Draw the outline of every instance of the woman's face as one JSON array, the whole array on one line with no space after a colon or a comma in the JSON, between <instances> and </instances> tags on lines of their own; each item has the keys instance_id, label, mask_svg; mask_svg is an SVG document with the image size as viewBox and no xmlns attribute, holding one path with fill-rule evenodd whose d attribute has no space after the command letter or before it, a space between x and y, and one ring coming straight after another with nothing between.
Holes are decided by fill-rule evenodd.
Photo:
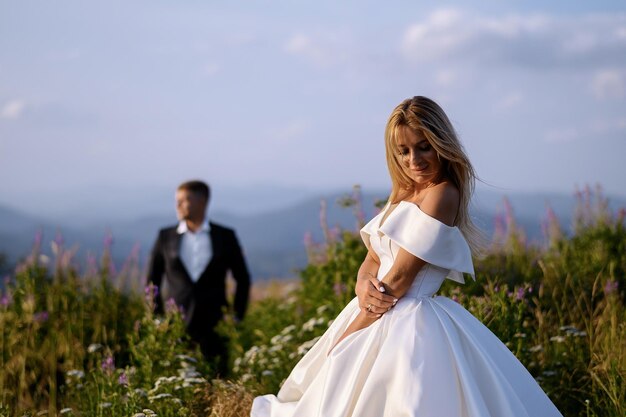
<instances>
[{"instance_id":1,"label":"woman's face","mask_svg":"<svg viewBox=\"0 0 626 417\"><path fill-rule=\"evenodd\" d=\"M406 126L401 126L397 139L397 157L400 164L406 174L414 181L416 186L426 186L435 182L441 179L441 170L442 166L436 151L421 133L417 133Z\"/></svg>"}]
</instances>

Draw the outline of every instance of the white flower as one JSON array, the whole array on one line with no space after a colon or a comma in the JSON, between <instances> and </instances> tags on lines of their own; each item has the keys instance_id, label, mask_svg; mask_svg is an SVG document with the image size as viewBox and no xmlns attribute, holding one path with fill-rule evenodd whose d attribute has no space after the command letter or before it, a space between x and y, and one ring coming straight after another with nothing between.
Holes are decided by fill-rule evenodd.
<instances>
[{"instance_id":1,"label":"white flower","mask_svg":"<svg viewBox=\"0 0 626 417\"><path fill-rule=\"evenodd\" d=\"M299 355L303 355L307 353L314 345L320 338L322 336L319 336L312 339L303 343L298 347L297 351Z\"/></svg>"},{"instance_id":2,"label":"white flower","mask_svg":"<svg viewBox=\"0 0 626 417\"><path fill-rule=\"evenodd\" d=\"M316 310L317 314L320 315L322 314L330 308L328 305L320 305Z\"/></svg>"},{"instance_id":3,"label":"white flower","mask_svg":"<svg viewBox=\"0 0 626 417\"><path fill-rule=\"evenodd\" d=\"M150 401L159 400L166 398L174 397L171 395L173 394L165 393L162 393L158 394L149 398Z\"/></svg>"},{"instance_id":4,"label":"white flower","mask_svg":"<svg viewBox=\"0 0 626 417\"><path fill-rule=\"evenodd\" d=\"M269 352L274 353L282 350L285 347L281 344L276 344L270 348L269 351Z\"/></svg>"},{"instance_id":5,"label":"white flower","mask_svg":"<svg viewBox=\"0 0 626 417\"><path fill-rule=\"evenodd\" d=\"M575 327L570 325L565 325L567 326L561 326L559 329L559 330L564 331L568 333L573 333L578 331L579 330Z\"/></svg>"},{"instance_id":6,"label":"white flower","mask_svg":"<svg viewBox=\"0 0 626 417\"><path fill-rule=\"evenodd\" d=\"M64 408L60 410L60 414L65 414L70 413L72 412L72 408Z\"/></svg>"},{"instance_id":7,"label":"white flower","mask_svg":"<svg viewBox=\"0 0 626 417\"><path fill-rule=\"evenodd\" d=\"M295 329L296 331L296 326L294 325L290 325L286 327L281 331L281 334L285 335L294 331Z\"/></svg>"},{"instance_id":8,"label":"white flower","mask_svg":"<svg viewBox=\"0 0 626 417\"><path fill-rule=\"evenodd\" d=\"M526 334L524 333L518 332L514 334L514 337L519 338L525 338L526 336Z\"/></svg>"},{"instance_id":9,"label":"white flower","mask_svg":"<svg viewBox=\"0 0 626 417\"><path fill-rule=\"evenodd\" d=\"M148 394L147 393L144 389L138 388L137 388L133 391L137 394L144 397L147 397Z\"/></svg>"},{"instance_id":10,"label":"white flower","mask_svg":"<svg viewBox=\"0 0 626 417\"><path fill-rule=\"evenodd\" d=\"M155 417L158 415L153 410L149 409L142 409L143 413L148 417Z\"/></svg>"},{"instance_id":11,"label":"white flower","mask_svg":"<svg viewBox=\"0 0 626 417\"><path fill-rule=\"evenodd\" d=\"M541 351L543 350L543 346L540 344L539 344L529 348L530 353L531 352L536 352Z\"/></svg>"},{"instance_id":12,"label":"white flower","mask_svg":"<svg viewBox=\"0 0 626 417\"><path fill-rule=\"evenodd\" d=\"M176 358L182 361L197 363L197 359L187 355L181 354L177 355L176 354Z\"/></svg>"},{"instance_id":13,"label":"white flower","mask_svg":"<svg viewBox=\"0 0 626 417\"><path fill-rule=\"evenodd\" d=\"M69 370L71 371L67 371L66 374L69 377L74 377L78 379L80 379L84 378L85 374L82 370Z\"/></svg>"},{"instance_id":14,"label":"white flower","mask_svg":"<svg viewBox=\"0 0 626 417\"><path fill-rule=\"evenodd\" d=\"M103 345L95 343L97 344L90 344L87 349L88 353L93 353L101 349Z\"/></svg>"},{"instance_id":15,"label":"white flower","mask_svg":"<svg viewBox=\"0 0 626 417\"><path fill-rule=\"evenodd\" d=\"M316 318L312 318L303 324L302 329L305 331L312 331L314 328L316 324Z\"/></svg>"},{"instance_id":16,"label":"white flower","mask_svg":"<svg viewBox=\"0 0 626 417\"><path fill-rule=\"evenodd\" d=\"M207 381L203 378L188 378L183 382L190 384L201 384L206 382Z\"/></svg>"},{"instance_id":17,"label":"white flower","mask_svg":"<svg viewBox=\"0 0 626 417\"><path fill-rule=\"evenodd\" d=\"M112 403L108 402L103 402L99 404L100 408L110 408L112 405Z\"/></svg>"},{"instance_id":18,"label":"white flower","mask_svg":"<svg viewBox=\"0 0 626 417\"><path fill-rule=\"evenodd\" d=\"M550 341L557 342L557 343L561 343L565 341L565 337L561 336L554 336L550 338Z\"/></svg>"},{"instance_id":19,"label":"white flower","mask_svg":"<svg viewBox=\"0 0 626 417\"><path fill-rule=\"evenodd\" d=\"M262 372L262 376L268 376L273 375L273 371L269 370L265 370L263 371Z\"/></svg>"}]
</instances>

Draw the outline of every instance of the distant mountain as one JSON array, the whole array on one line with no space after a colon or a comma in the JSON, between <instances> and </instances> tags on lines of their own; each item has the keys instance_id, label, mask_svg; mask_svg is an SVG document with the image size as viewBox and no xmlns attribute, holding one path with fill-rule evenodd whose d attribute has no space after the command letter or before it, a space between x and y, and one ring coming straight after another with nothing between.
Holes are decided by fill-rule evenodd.
<instances>
[{"instance_id":1,"label":"distant mountain","mask_svg":"<svg viewBox=\"0 0 626 417\"><path fill-rule=\"evenodd\" d=\"M306 254L303 242L304 234L310 231L314 240L322 241L320 222L320 202L323 198L327 204L327 221L330 227L337 225L346 229L356 230L356 220L350 209L338 207L337 200L348 193L333 193L306 195L297 201L292 197L284 197L282 206L243 213L221 206L212 207L208 213L213 221L235 228L243 246L250 269L255 279L290 277L296 275L296 270L306 265ZM44 215L36 217L14 209L0 206L0 253L6 253L10 264L29 253L36 231L42 229L44 236L44 251L49 251L50 243L58 231L62 232L66 247L78 244L81 249L77 257L83 259L87 251L97 255L102 252L104 235L110 230L114 238L113 256L117 264L121 264L129 254L133 245L139 243L142 262L146 260L159 228L176 223L173 208L163 206L149 214L141 216L132 215L101 218L98 214L82 210L84 218L79 222L70 215L62 219L48 220ZM512 205L517 223L524 229L530 241L542 241L541 222L545 217L546 208L549 204L557 215L565 231L570 230L575 203L574 197L560 194L532 193L518 193L507 196ZM479 188L473 202L472 216L489 237L493 233L494 221L497 212L503 212L503 192ZM375 214L374 201L386 197L386 191L368 192L363 195L363 207L367 221ZM626 200L612 197L610 206L614 209L626 206ZM241 201L255 193L242 193ZM272 193L264 189L267 198L272 198ZM257 192L257 198L250 201L263 200ZM265 208L272 206L266 203Z\"/></svg>"}]
</instances>

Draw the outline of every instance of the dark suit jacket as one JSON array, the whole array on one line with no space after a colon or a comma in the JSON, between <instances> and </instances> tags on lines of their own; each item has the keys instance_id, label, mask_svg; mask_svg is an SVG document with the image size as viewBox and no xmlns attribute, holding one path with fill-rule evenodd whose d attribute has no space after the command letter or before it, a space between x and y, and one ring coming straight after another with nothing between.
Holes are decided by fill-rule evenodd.
<instances>
[{"instance_id":1,"label":"dark suit jacket","mask_svg":"<svg viewBox=\"0 0 626 417\"><path fill-rule=\"evenodd\" d=\"M233 230L210 222L210 233L213 255L206 268L196 283L192 281L179 255L180 246L182 235L177 233L177 226L161 229L153 248L149 266L148 281L159 287L159 295L157 299L157 312L163 312L163 300L173 298L178 306L182 306L184 310L185 320L192 337L202 337L213 328L222 317L222 308L227 305L225 290L226 274L229 269L237 283L234 304L235 314L239 319L243 318L247 307L250 283L250 278L239 243Z\"/></svg>"}]
</instances>

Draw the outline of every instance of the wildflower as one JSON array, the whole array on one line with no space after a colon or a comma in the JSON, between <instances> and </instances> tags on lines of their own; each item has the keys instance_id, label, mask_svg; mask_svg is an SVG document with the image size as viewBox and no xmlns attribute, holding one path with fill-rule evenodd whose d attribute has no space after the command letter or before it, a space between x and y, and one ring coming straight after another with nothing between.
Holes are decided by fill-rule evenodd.
<instances>
[{"instance_id":1,"label":"wildflower","mask_svg":"<svg viewBox=\"0 0 626 417\"><path fill-rule=\"evenodd\" d=\"M263 371L262 372L262 376L269 376L273 375L273 371L269 370L265 370Z\"/></svg>"},{"instance_id":2,"label":"wildflower","mask_svg":"<svg viewBox=\"0 0 626 417\"><path fill-rule=\"evenodd\" d=\"M554 336L550 338L550 342L551 341L559 343L563 343L565 341L565 337L561 336Z\"/></svg>"},{"instance_id":3,"label":"wildflower","mask_svg":"<svg viewBox=\"0 0 626 417\"><path fill-rule=\"evenodd\" d=\"M294 325L290 325L286 327L281 331L281 334L285 335L294 331L295 329L296 331L296 326Z\"/></svg>"},{"instance_id":4,"label":"wildflower","mask_svg":"<svg viewBox=\"0 0 626 417\"><path fill-rule=\"evenodd\" d=\"M65 414L70 413L72 412L72 408L67 407L69 408L64 408L60 410L60 414Z\"/></svg>"},{"instance_id":5,"label":"wildflower","mask_svg":"<svg viewBox=\"0 0 626 417\"><path fill-rule=\"evenodd\" d=\"M112 403L108 402L103 402L99 404L99 407L102 408L110 408L112 405Z\"/></svg>"},{"instance_id":6,"label":"wildflower","mask_svg":"<svg viewBox=\"0 0 626 417\"><path fill-rule=\"evenodd\" d=\"M66 375L73 378L80 379L84 378L85 374L82 370L70 370L66 372Z\"/></svg>"},{"instance_id":7,"label":"wildflower","mask_svg":"<svg viewBox=\"0 0 626 417\"><path fill-rule=\"evenodd\" d=\"M112 373L115 369L114 359L112 356L108 356L102 361L101 366L102 371L108 374Z\"/></svg>"},{"instance_id":8,"label":"wildflower","mask_svg":"<svg viewBox=\"0 0 626 417\"><path fill-rule=\"evenodd\" d=\"M149 409L144 409L142 410L146 417L155 417L158 415L153 410Z\"/></svg>"},{"instance_id":9,"label":"wildflower","mask_svg":"<svg viewBox=\"0 0 626 417\"><path fill-rule=\"evenodd\" d=\"M128 376L127 377L126 373L122 372L119 376L118 380L118 384L123 386L127 386L129 385Z\"/></svg>"},{"instance_id":10,"label":"wildflower","mask_svg":"<svg viewBox=\"0 0 626 417\"><path fill-rule=\"evenodd\" d=\"M521 332L516 332L518 333L515 333L513 337L518 338L525 338L526 336L526 334Z\"/></svg>"},{"instance_id":11,"label":"wildflower","mask_svg":"<svg viewBox=\"0 0 626 417\"><path fill-rule=\"evenodd\" d=\"M172 394L168 393L162 393L158 394L149 398L150 401L159 400L172 397Z\"/></svg>"},{"instance_id":12,"label":"wildflower","mask_svg":"<svg viewBox=\"0 0 626 417\"><path fill-rule=\"evenodd\" d=\"M147 393L144 389L138 388L137 387L134 391L134 393L138 395L143 397L147 397L148 394Z\"/></svg>"},{"instance_id":13,"label":"wildflower","mask_svg":"<svg viewBox=\"0 0 626 417\"><path fill-rule=\"evenodd\" d=\"M605 295L608 295L614 293L618 290L618 287L619 283L615 280L608 280L605 285L604 287L604 291Z\"/></svg>"},{"instance_id":14,"label":"wildflower","mask_svg":"<svg viewBox=\"0 0 626 417\"><path fill-rule=\"evenodd\" d=\"M47 321L49 317L49 313L47 311L43 311L41 312L35 313L33 317L33 320L38 323L42 323Z\"/></svg>"},{"instance_id":15,"label":"wildflower","mask_svg":"<svg viewBox=\"0 0 626 417\"><path fill-rule=\"evenodd\" d=\"M185 378L184 383L189 384L203 384L203 383L207 382L204 378L196 377L194 378Z\"/></svg>"},{"instance_id":16,"label":"wildflower","mask_svg":"<svg viewBox=\"0 0 626 417\"><path fill-rule=\"evenodd\" d=\"M321 337L319 336L315 338L301 344L297 349L297 351L299 355L303 355L307 353L315 344L319 339Z\"/></svg>"},{"instance_id":17,"label":"wildflower","mask_svg":"<svg viewBox=\"0 0 626 417\"><path fill-rule=\"evenodd\" d=\"M530 348L529 347L529 351L535 353L533 352L538 352L543 350L543 346L540 344L534 346Z\"/></svg>"},{"instance_id":18,"label":"wildflower","mask_svg":"<svg viewBox=\"0 0 626 417\"><path fill-rule=\"evenodd\" d=\"M4 307L8 307L12 302L12 297L7 293L0 298L0 305L2 305Z\"/></svg>"},{"instance_id":19,"label":"wildflower","mask_svg":"<svg viewBox=\"0 0 626 417\"><path fill-rule=\"evenodd\" d=\"M103 347L101 344L97 344L97 343L95 344L90 344L87 349L88 353L93 353L99 350Z\"/></svg>"},{"instance_id":20,"label":"wildflower","mask_svg":"<svg viewBox=\"0 0 626 417\"><path fill-rule=\"evenodd\" d=\"M177 356L176 354L176 358L182 361L187 362L197 363L197 359L193 357L186 355L182 354L178 354Z\"/></svg>"},{"instance_id":21,"label":"wildflower","mask_svg":"<svg viewBox=\"0 0 626 417\"><path fill-rule=\"evenodd\" d=\"M344 294L345 293L347 288L345 284L343 283L335 283L333 286L333 292L334 292L336 296L340 296Z\"/></svg>"},{"instance_id":22,"label":"wildflower","mask_svg":"<svg viewBox=\"0 0 626 417\"><path fill-rule=\"evenodd\" d=\"M314 245L312 234L310 231L306 231L308 232L305 232L303 240L305 248L309 249L310 248Z\"/></svg>"},{"instance_id":23,"label":"wildflower","mask_svg":"<svg viewBox=\"0 0 626 417\"><path fill-rule=\"evenodd\" d=\"M516 299L517 301L521 301L524 297L525 290L523 287L519 287L516 292Z\"/></svg>"},{"instance_id":24,"label":"wildflower","mask_svg":"<svg viewBox=\"0 0 626 417\"><path fill-rule=\"evenodd\" d=\"M145 298L146 301L148 305L153 311L156 306L155 301L155 300L159 293L158 288L158 287L151 283L150 284L146 286L144 290Z\"/></svg>"},{"instance_id":25,"label":"wildflower","mask_svg":"<svg viewBox=\"0 0 626 417\"><path fill-rule=\"evenodd\" d=\"M166 301L165 308L166 313L171 314L176 314L179 312L179 308L176 302L173 298L170 298Z\"/></svg>"},{"instance_id":26,"label":"wildflower","mask_svg":"<svg viewBox=\"0 0 626 417\"><path fill-rule=\"evenodd\" d=\"M110 231L107 231L105 234L103 241L104 246L105 250L109 250L114 242L113 237Z\"/></svg>"}]
</instances>

